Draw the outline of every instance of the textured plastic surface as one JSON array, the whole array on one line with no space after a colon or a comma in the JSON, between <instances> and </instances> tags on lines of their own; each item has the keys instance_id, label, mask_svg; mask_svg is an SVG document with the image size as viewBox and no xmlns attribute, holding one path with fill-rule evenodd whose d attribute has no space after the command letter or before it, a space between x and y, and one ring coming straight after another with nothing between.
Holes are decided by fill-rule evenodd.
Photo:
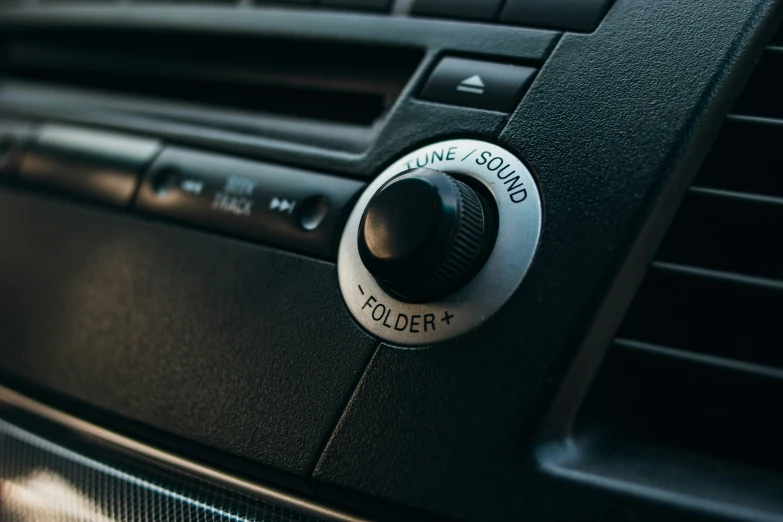
<instances>
[{"instance_id":1,"label":"textured plastic surface","mask_svg":"<svg viewBox=\"0 0 783 522\"><path fill-rule=\"evenodd\" d=\"M693 176L764 43L759 38L778 18L772 1L661 0L652 9L646 0L619 0L595 34L565 35L500 137L501 143L520 153L536 171L544 200L544 225L540 246L530 272L511 301L473 334L429 350L403 351L383 345L374 358L316 469L316 478L331 485L359 490L394 501L467 520L598 519L586 507L594 503L554 489L535 472L529 444L562 372L593 319L597 307L663 192L682 178ZM563 497L568 499L569 518L560 511ZM649 258L635 262L635 271L641 272ZM627 511L626 518L642 517L640 511Z\"/></svg>"},{"instance_id":2,"label":"textured plastic surface","mask_svg":"<svg viewBox=\"0 0 783 522\"><path fill-rule=\"evenodd\" d=\"M34 197L0 191L0 275L0 369L67 396L189 440L300 476L308 473L376 344L351 321L341 299L334 265L205 234Z\"/></svg>"}]
</instances>

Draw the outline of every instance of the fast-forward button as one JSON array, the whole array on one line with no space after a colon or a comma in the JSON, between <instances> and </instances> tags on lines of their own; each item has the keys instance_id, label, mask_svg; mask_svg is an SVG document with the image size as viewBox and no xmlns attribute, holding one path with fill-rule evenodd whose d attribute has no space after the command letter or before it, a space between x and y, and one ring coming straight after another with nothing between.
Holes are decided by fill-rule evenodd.
<instances>
[{"instance_id":1,"label":"fast-forward button","mask_svg":"<svg viewBox=\"0 0 783 522\"><path fill-rule=\"evenodd\" d=\"M269 211L274 211L291 214L297 202L286 199L274 197L270 200Z\"/></svg>"}]
</instances>

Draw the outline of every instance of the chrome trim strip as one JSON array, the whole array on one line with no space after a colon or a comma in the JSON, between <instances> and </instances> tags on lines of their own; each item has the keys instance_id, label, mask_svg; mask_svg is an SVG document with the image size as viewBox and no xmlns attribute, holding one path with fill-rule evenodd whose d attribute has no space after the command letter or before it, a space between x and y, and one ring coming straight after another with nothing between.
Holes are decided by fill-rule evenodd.
<instances>
[{"instance_id":1,"label":"chrome trim strip","mask_svg":"<svg viewBox=\"0 0 783 522\"><path fill-rule=\"evenodd\" d=\"M314 502L297 498L285 492L232 476L211 467L196 463L136 441L77 418L27 397L4 386L0 386L0 403L23 410L77 432L99 439L104 442L132 452L174 468L270 503L294 510L332 522L370 522L369 519L356 517Z\"/></svg>"}]
</instances>

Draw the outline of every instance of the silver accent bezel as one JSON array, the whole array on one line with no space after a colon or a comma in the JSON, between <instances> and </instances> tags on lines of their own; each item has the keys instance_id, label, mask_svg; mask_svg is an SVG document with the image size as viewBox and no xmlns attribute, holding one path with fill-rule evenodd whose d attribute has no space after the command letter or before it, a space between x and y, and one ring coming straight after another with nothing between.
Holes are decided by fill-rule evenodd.
<instances>
[{"instance_id":1,"label":"silver accent bezel","mask_svg":"<svg viewBox=\"0 0 783 522\"><path fill-rule=\"evenodd\" d=\"M542 205L536 182L524 163L508 151L496 145L477 140L459 139L434 143L407 154L389 167L374 180L361 195L348 220L341 239L338 255L338 272L340 287L347 306L355 319L372 334L395 345L410 347L429 345L461 335L475 328L492 315L510 298L523 279L533 259L541 233ZM471 282L456 292L435 302L420 304L403 302L391 296L380 287L361 261L358 248L358 237L361 218L370 200L383 185L400 173L419 166L472 178L480 182L494 197L498 212L498 233L495 245L484 266ZM436 317L435 328L415 333L409 327L401 331L395 330L394 319L399 312L409 317L432 314ZM526 191L528 196L521 202L512 202L509 192L509 179L517 177ZM373 319L371 308L366 307L370 295L376 298L372 308L379 303L392 310L389 316L379 320ZM493 171L487 167L494 158L501 158L504 162ZM447 313L454 316L453 324L443 325L441 319ZM502 169L505 178L498 178L498 171ZM482 164L476 162L486 158L490 160ZM429 158L425 165L420 165L425 157Z\"/></svg>"}]
</instances>

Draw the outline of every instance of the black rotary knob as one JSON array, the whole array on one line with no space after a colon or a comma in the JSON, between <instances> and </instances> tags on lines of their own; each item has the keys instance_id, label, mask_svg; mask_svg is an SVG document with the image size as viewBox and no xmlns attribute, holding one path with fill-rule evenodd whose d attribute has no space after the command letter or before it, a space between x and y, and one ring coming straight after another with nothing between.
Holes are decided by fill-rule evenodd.
<instances>
[{"instance_id":1,"label":"black rotary knob","mask_svg":"<svg viewBox=\"0 0 783 522\"><path fill-rule=\"evenodd\" d=\"M481 268L493 245L497 227L494 209L482 195L466 184L440 171L420 168L403 173L391 180L377 192L366 208L360 225L358 245L362 262L383 288L403 301L414 302L432 301L450 294L466 284Z\"/></svg>"}]
</instances>

